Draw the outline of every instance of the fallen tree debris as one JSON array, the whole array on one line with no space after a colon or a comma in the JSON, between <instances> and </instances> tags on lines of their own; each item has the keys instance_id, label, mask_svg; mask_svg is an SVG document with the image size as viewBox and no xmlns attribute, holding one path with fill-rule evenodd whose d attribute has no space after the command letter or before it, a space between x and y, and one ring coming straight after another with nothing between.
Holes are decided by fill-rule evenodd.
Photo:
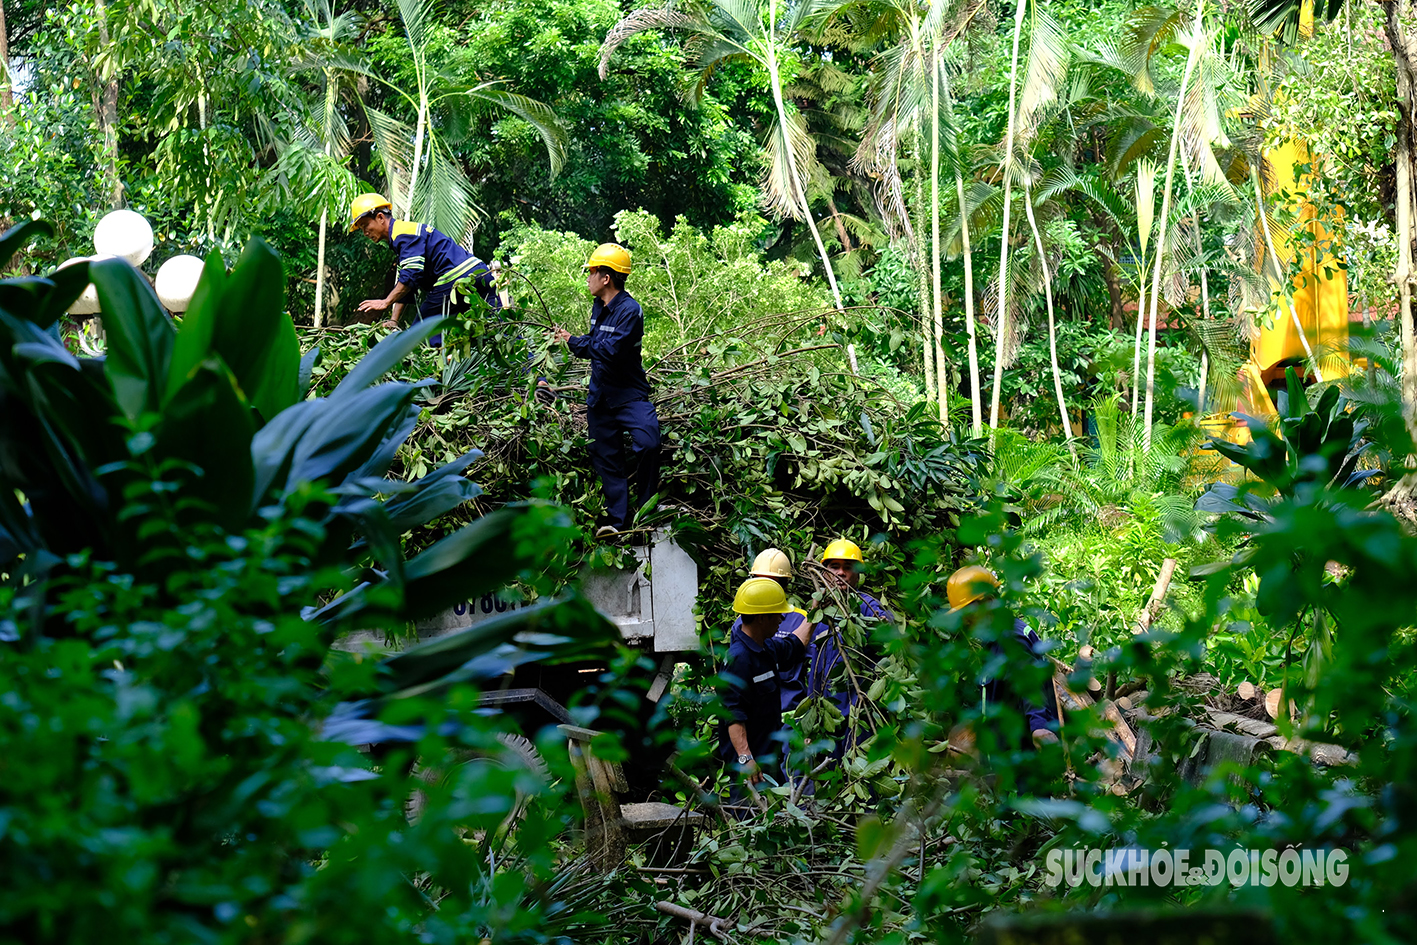
<instances>
[{"instance_id":1,"label":"fallen tree debris","mask_svg":"<svg viewBox=\"0 0 1417 945\"><path fill-rule=\"evenodd\" d=\"M721 941L728 941L728 934L722 927L728 924L728 920L697 911L666 901L656 901L655 908L660 912L686 920L696 926L702 926L710 934Z\"/></svg>"}]
</instances>

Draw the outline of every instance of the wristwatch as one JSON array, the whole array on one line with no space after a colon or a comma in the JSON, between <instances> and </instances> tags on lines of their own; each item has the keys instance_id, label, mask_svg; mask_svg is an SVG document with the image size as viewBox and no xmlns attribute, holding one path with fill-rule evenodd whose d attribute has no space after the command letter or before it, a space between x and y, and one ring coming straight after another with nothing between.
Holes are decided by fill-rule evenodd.
<instances>
[{"instance_id":1,"label":"wristwatch","mask_svg":"<svg viewBox=\"0 0 1417 945\"><path fill-rule=\"evenodd\" d=\"M739 754L737 757L737 763L741 766L745 766L753 762L754 758L751 754Z\"/></svg>"}]
</instances>

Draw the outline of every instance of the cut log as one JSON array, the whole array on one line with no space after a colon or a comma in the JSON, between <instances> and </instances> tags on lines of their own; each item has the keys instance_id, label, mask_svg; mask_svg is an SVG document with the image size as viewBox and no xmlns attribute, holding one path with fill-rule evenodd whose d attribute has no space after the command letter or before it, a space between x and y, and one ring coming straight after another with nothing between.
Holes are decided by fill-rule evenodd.
<instances>
[{"instance_id":1,"label":"cut log","mask_svg":"<svg viewBox=\"0 0 1417 945\"><path fill-rule=\"evenodd\" d=\"M1134 679L1122 683L1117 686L1116 693L1119 696L1129 696L1135 693L1146 689L1147 683L1145 679Z\"/></svg>"},{"instance_id":2,"label":"cut log","mask_svg":"<svg viewBox=\"0 0 1417 945\"><path fill-rule=\"evenodd\" d=\"M1083 645L1079 650L1079 658L1086 660L1093 660L1095 651L1093 647L1089 645Z\"/></svg>"},{"instance_id":3,"label":"cut log","mask_svg":"<svg viewBox=\"0 0 1417 945\"><path fill-rule=\"evenodd\" d=\"M1248 681L1242 681L1237 688L1237 692L1240 698L1247 701L1254 699L1258 691L1255 685Z\"/></svg>"},{"instance_id":4,"label":"cut log","mask_svg":"<svg viewBox=\"0 0 1417 945\"><path fill-rule=\"evenodd\" d=\"M1112 729L1127 751L1128 758L1135 757L1137 742L1135 735L1115 704L1110 702L1102 702L1100 715L1112 723Z\"/></svg>"},{"instance_id":5,"label":"cut log","mask_svg":"<svg viewBox=\"0 0 1417 945\"><path fill-rule=\"evenodd\" d=\"M1265 709L1267 714L1273 719L1277 719L1279 715L1283 692L1281 688L1276 688L1269 691L1265 697Z\"/></svg>"},{"instance_id":6,"label":"cut log","mask_svg":"<svg viewBox=\"0 0 1417 945\"><path fill-rule=\"evenodd\" d=\"M1070 711L1081 711L1093 704L1094 700L1088 695L1070 690L1066 675L1063 671L1059 671L1054 674L1053 682L1056 696L1063 709Z\"/></svg>"},{"instance_id":7,"label":"cut log","mask_svg":"<svg viewBox=\"0 0 1417 945\"><path fill-rule=\"evenodd\" d=\"M1317 743L1298 738L1286 739L1282 736L1276 736L1267 740L1275 749L1284 750L1307 757L1317 765L1328 767L1358 764L1358 755L1340 746L1326 743Z\"/></svg>"},{"instance_id":8,"label":"cut log","mask_svg":"<svg viewBox=\"0 0 1417 945\"><path fill-rule=\"evenodd\" d=\"M1211 722L1216 728L1224 730L1229 729L1254 737L1267 739L1277 734L1277 727L1271 722L1266 722L1218 710L1208 709L1207 714Z\"/></svg>"}]
</instances>

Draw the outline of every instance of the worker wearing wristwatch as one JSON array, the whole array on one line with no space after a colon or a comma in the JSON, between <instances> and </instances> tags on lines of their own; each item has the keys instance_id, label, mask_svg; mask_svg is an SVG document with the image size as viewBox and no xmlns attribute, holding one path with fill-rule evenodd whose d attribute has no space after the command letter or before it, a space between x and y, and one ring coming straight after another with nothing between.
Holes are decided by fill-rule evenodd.
<instances>
[{"instance_id":1,"label":"worker wearing wristwatch","mask_svg":"<svg viewBox=\"0 0 1417 945\"><path fill-rule=\"evenodd\" d=\"M791 634L775 637L785 615L791 611L782 586L770 578L751 578L740 587L734 601L734 611L742 616L741 624L731 632L727 658L720 675L724 683L720 693L728 716L719 727L720 755L726 763L736 763L748 784L757 783L763 777L756 759L774 752L773 735L783 728L778 673L802 662L812 627L804 620Z\"/></svg>"}]
</instances>

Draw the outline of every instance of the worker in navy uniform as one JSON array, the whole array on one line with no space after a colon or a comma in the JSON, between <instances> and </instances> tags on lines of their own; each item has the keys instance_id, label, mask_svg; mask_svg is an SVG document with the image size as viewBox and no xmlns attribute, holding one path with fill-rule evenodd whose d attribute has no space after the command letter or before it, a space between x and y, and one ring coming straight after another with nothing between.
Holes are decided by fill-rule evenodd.
<instances>
[{"instance_id":1,"label":"worker in navy uniform","mask_svg":"<svg viewBox=\"0 0 1417 945\"><path fill-rule=\"evenodd\" d=\"M396 284L386 298L364 300L357 308L362 313L394 311L383 325L398 328L405 300L415 290L423 295L416 321L441 315L467 313L474 293L492 309L501 309L501 304L495 290L494 277L484 262L464 249L453 239L427 224L393 219L391 203L379 194L362 194L352 202L350 232L358 230L371 240L388 244L398 256Z\"/></svg>"},{"instance_id":2,"label":"worker in navy uniform","mask_svg":"<svg viewBox=\"0 0 1417 945\"><path fill-rule=\"evenodd\" d=\"M895 623L895 617L878 599L860 588L864 560L860 547L847 539L838 539L831 542L824 551L821 560L822 564L837 580L842 589L857 602L859 615L869 619ZM849 683L841 668L844 659L835 636L826 635L819 642L809 673L809 690L812 695L824 695L831 699L843 716L848 718L857 703L859 694ZM848 738L838 739L836 754L839 758L846 748ZM870 668L869 661L867 665L852 666L858 674Z\"/></svg>"},{"instance_id":3,"label":"worker in navy uniform","mask_svg":"<svg viewBox=\"0 0 1417 945\"><path fill-rule=\"evenodd\" d=\"M784 715L793 711L805 696L807 689L807 674L816 652L816 634L825 631L825 627L819 623L808 640L804 660L778 672L778 678L781 708ZM750 576L771 579L777 582L786 592L788 584L794 576L790 560L784 552L776 548L768 548L756 556L750 568ZM798 627L808 621L808 613L794 606L783 618L776 635L780 638L794 633ZM733 625L731 633L740 629L742 622L740 617Z\"/></svg>"},{"instance_id":4,"label":"worker in navy uniform","mask_svg":"<svg viewBox=\"0 0 1417 945\"><path fill-rule=\"evenodd\" d=\"M1056 741L1059 721L1050 665L1043 643L1021 618L1015 618L1010 637L1002 641L990 640L987 644L993 663L1003 667L990 674L983 687L986 702L993 705L1007 704L1023 716L1024 724L1021 748L1028 749ZM947 594L953 614L996 596L999 585L998 577L991 571L976 564L958 569L947 581ZM1040 691L1030 692L1015 684L1016 671L1010 673L1010 667L1018 667L1022 660L1035 666L1044 679Z\"/></svg>"},{"instance_id":5,"label":"worker in navy uniform","mask_svg":"<svg viewBox=\"0 0 1417 945\"><path fill-rule=\"evenodd\" d=\"M601 479L608 523L597 530L597 538L612 535L629 527L631 520L629 497L633 479L637 506L642 506L659 488L660 428L640 354L645 326L641 307L624 288L631 266L630 254L619 245L607 243L597 248L586 263L588 292L594 297L588 333L577 336L558 326L553 331L553 340L566 345L575 357L591 360L591 369L587 402L587 418L591 464ZM623 439L627 434L631 443L627 455Z\"/></svg>"},{"instance_id":6,"label":"worker in navy uniform","mask_svg":"<svg viewBox=\"0 0 1417 945\"><path fill-rule=\"evenodd\" d=\"M721 675L727 684L720 693L727 715L719 729L719 752L725 763L738 766L748 784L756 783L762 779L762 759L776 753L773 736L782 729L781 699L778 673L802 662L811 629L806 621L801 621L793 632L781 637L776 635L784 619L791 611L783 587L773 579L754 577L742 583L735 596L733 610L741 616L741 622L731 633L727 656Z\"/></svg>"}]
</instances>

